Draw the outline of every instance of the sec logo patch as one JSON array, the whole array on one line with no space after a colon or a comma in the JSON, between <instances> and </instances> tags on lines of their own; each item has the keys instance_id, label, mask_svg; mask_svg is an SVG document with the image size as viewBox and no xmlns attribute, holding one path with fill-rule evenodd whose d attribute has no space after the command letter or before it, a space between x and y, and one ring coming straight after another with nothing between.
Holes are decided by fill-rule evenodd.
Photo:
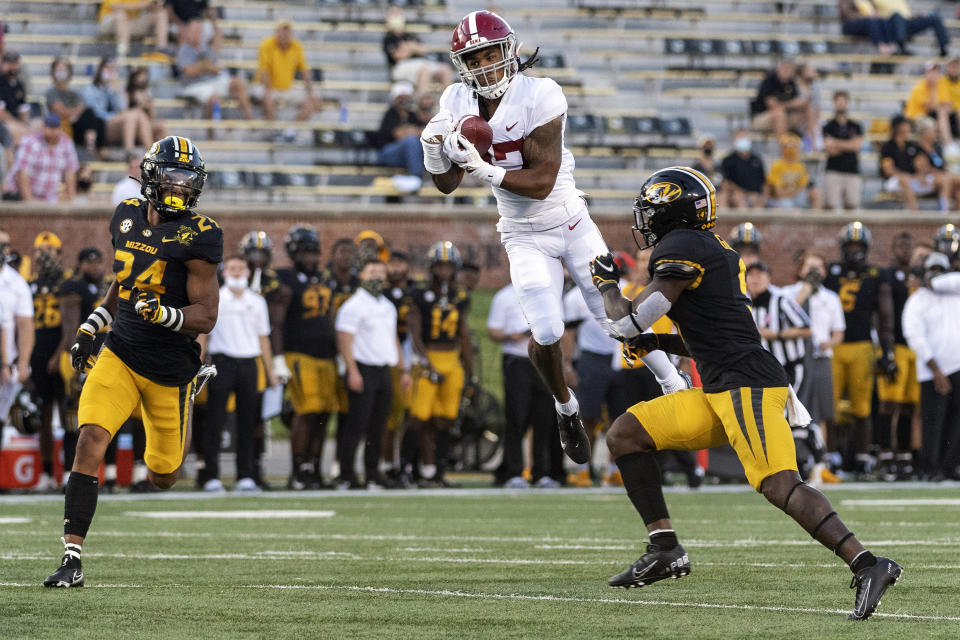
<instances>
[{"instance_id":1,"label":"sec logo patch","mask_svg":"<svg viewBox=\"0 0 960 640\"><path fill-rule=\"evenodd\" d=\"M142 235L145 237L151 237L152 235L152 231L149 229L146 229L142 230Z\"/></svg>"},{"instance_id":2,"label":"sec logo patch","mask_svg":"<svg viewBox=\"0 0 960 640\"><path fill-rule=\"evenodd\" d=\"M132 228L133 224L132 219L127 218L123 220L120 225L120 229L121 233L125 233L129 232Z\"/></svg>"}]
</instances>

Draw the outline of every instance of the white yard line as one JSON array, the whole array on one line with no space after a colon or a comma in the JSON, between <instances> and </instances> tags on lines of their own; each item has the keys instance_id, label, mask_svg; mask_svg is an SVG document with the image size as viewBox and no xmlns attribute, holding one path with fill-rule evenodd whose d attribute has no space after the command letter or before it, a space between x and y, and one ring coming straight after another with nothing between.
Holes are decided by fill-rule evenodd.
<instances>
[{"instance_id":1,"label":"white yard line","mask_svg":"<svg viewBox=\"0 0 960 640\"><path fill-rule=\"evenodd\" d=\"M845 499L840 501L842 506L859 507L916 507L939 506L960 507L960 498L916 498L914 499Z\"/></svg>"},{"instance_id":2,"label":"white yard line","mask_svg":"<svg viewBox=\"0 0 960 640\"><path fill-rule=\"evenodd\" d=\"M26 524L31 522L31 518L27 517L0 517L0 524Z\"/></svg>"},{"instance_id":3,"label":"white yard line","mask_svg":"<svg viewBox=\"0 0 960 640\"><path fill-rule=\"evenodd\" d=\"M511 600L623 605L628 606L655 606L688 608L744 610L825 614L847 614L846 610L791 607L723 604L696 602L680 602L645 600L635 600L604 598L581 598L547 595L534 595L483 593L443 590L404 589L385 587L322 585L250 585L248 588L270 590L312 590L345 591L407 595L417 595L456 598L465 598L491 600ZM874 616L898 619L909 619L939 621L960 621L960 617L910 614L906 613L875 613Z\"/></svg>"},{"instance_id":4,"label":"white yard line","mask_svg":"<svg viewBox=\"0 0 960 640\"><path fill-rule=\"evenodd\" d=\"M221 511L216 510L198 511L127 511L124 515L128 516L167 520L168 519L292 519L315 518L328 518L335 515L335 511L325 510L265 510L243 510Z\"/></svg>"},{"instance_id":5,"label":"white yard line","mask_svg":"<svg viewBox=\"0 0 960 640\"><path fill-rule=\"evenodd\" d=\"M115 588L119 589L134 588L142 588L141 585L129 584L86 584L84 588ZM39 587L41 583L24 583L0 582L0 587L13 587L20 588L24 587L29 588L35 588Z\"/></svg>"}]
</instances>

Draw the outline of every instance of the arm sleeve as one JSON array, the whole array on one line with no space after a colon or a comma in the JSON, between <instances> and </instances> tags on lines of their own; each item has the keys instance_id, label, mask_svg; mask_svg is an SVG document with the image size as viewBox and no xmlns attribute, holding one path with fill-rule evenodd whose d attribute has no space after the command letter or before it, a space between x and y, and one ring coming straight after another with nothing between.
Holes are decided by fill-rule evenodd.
<instances>
[{"instance_id":1,"label":"arm sleeve","mask_svg":"<svg viewBox=\"0 0 960 640\"><path fill-rule=\"evenodd\" d=\"M337 314L335 325L336 331L341 331L352 334L356 334L358 330L361 318L359 306L356 302L357 298L353 296L342 305Z\"/></svg>"},{"instance_id":2,"label":"arm sleeve","mask_svg":"<svg viewBox=\"0 0 960 640\"><path fill-rule=\"evenodd\" d=\"M535 100L533 114L529 129L531 131L567 113L568 107L566 99L560 86L554 81L546 78L542 83Z\"/></svg>"},{"instance_id":3,"label":"arm sleeve","mask_svg":"<svg viewBox=\"0 0 960 640\"><path fill-rule=\"evenodd\" d=\"M506 319L504 297L500 292L492 300L487 320L487 328L497 330L504 331L506 327Z\"/></svg>"},{"instance_id":4,"label":"arm sleeve","mask_svg":"<svg viewBox=\"0 0 960 640\"><path fill-rule=\"evenodd\" d=\"M916 294L910 297L905 305L902 318L902 330L909 347L915 352L918 363L927 363L932 356L932 350L927 340L922 313L922 302Z\"/></svg>"}]
</instances>

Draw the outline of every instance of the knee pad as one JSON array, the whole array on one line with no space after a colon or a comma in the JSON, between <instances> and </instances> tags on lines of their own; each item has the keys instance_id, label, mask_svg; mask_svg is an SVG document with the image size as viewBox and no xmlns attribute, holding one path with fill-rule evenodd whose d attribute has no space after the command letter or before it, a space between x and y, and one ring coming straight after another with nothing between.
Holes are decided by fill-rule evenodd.
<instances>
[{"instance_id":1,"label":"knee pad","mask_svg":"<svg viewBox=\"0 0 960 640\"><path fill-rule=\"evenodd\" d=\"M559 341L563 335L565 326L562 318L557 317L553 318L547 317L541 317L543 318L531 319L530 324L533 339L538 344L544 346L548 346Z\"/></svg>"}]
</instances>

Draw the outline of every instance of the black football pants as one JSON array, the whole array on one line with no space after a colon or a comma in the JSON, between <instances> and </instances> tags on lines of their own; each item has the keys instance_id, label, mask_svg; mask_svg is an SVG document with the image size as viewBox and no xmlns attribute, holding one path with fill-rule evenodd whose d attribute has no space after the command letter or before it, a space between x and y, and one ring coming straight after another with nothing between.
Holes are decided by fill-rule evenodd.
<instances>
[{"instance_id":1,"label":"black football pants","mask_svg":"<svg viewBox=\"0 0 960 640\"><path fill-rule=\"evenodd\" d=\"M226 419L226 407L230 393L236 393L236 408L235 412L236 432L235 440L236 452L237 479L253 478L255 474L254 433L255 427L260 418L258 412L257 371L256 358L234 358L221 354L213 354L212 360L218 371L217 376L208 382L209 392L203 434L203 454L205 462L205 480L219 478L219 458L223 429Z\"/></svg>"}]
</instances>

